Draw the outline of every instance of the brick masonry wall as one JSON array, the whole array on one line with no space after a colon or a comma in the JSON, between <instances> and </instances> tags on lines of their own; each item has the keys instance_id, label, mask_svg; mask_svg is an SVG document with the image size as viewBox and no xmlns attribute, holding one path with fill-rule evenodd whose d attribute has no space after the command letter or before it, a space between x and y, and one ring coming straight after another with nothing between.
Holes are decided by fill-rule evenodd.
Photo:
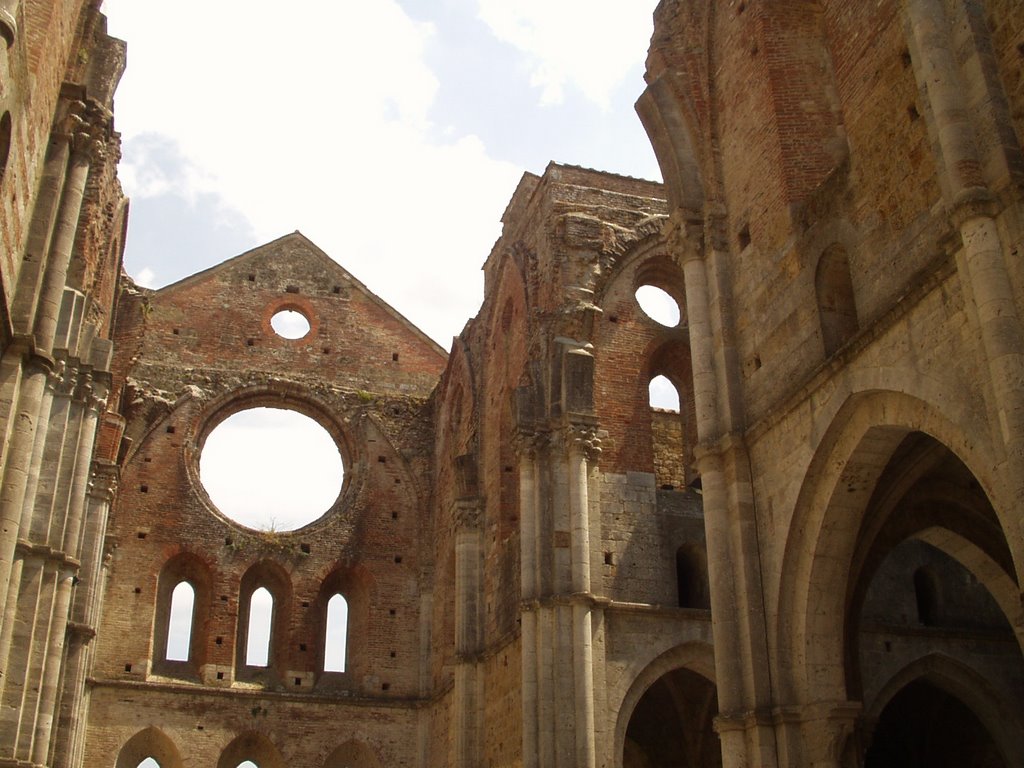
<instances>
[{"instance_id":1,"label":"brick masonry wall","mask_svg":"<svg viewBox=\"0 0 1024 768\"><path fill-rule=\"evenodd\" d=\"M229 736L252 726L300 764L318 764L309 755L325 755L350 738L366 744L387 764L414 765L418 747L409 734L417 731L425 703L428 638L421 595L429 592L434 562L430 552L433 407L428 397L447 359L443 352L299 235L293 235L159 292L125 292L116 337L116 371L128 383L117 395L130 441L107 537L113 553L94 676L96 680L88 741L90 754L110 754L125 736L125 724L165 726L181 751L194 750L197 763L210 764ZM199 482L198 461L205 434L227 414L249 406L289 407L312 416L335 437L346 466L342 495L321 519L293 533L249 530L219 515ZM195 662L175 665L157 658L158 580L166 562L188 555L193 579L205 621L196 627ZM244 578L255 567L279 582L271 666L265 671L239 668ZM321 673L325 599L337 587L351 605L346 673ZM270 330L270 316L281 307L294 307L306 315L312 327L306 339L285 340ZM118 719L124 690L132 691L134 715ZM201 724L206 736L189 737Z\"/></svg>"}]
</instances>

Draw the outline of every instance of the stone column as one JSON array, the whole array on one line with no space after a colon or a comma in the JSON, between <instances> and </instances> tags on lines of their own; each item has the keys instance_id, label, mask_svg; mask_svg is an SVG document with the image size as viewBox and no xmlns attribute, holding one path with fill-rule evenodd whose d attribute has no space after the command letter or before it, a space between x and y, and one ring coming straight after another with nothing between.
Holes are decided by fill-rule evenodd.
<instances>
[{"instance_id":1,"label":"stone column","mask_svg":"<svg viewBox=\"0 0 1024 768\"><path fill-rule=\"evenodd\" d=\"M710 593L714 634L717 692L720 713L715 723L722 743L723 768L777 765L774 726L768 715L773 702L756 517L749 460L745 444L737 432L739 403L735 370L730 365L732 350L726 342L725 298L709 259L718 264L717 254L705 248L705 239L714 243L714 222L705 223L698 215L680 210L673 217L673 243L676 257L684 272L698 438L695 454L702 481Z\"/></svg>"},{"instance_id":2,"label":"stone column","mask_svg":"<svg viewBox=\"0 0 1024 768\"><path fill-rule=\"evenodd\" d=\"M594 768L596 763L593 654L591 573L590 568L590 542L589 465L600 452L600 441L595 426L583 424L571 424L566 431L569 488L569 509L571 530L573 655L575 706L576 756L574 764L583 768Z\"/></svg>"},{"instance_id":3,"label":"stone column","mask_svg":"<svg viewBox=\"0 0 1024 768\"><path fill-rule=\"evenodd\" d=\"M537 564L537 541L539 501L539 489L536 456L536 437L531 434L520 434L516 445L519 462L520 577L521 595L520 623L521 627L521 660L522 760L523 768L537 768L539 755L538 734L538 709L537 600L539 596Z\"/></svg>"},{"instance_id":4,"label":"stone column","mask_svg":"<svg viewBox=\"0 0 1024 768\"><path fill-rule=\"evenodd\" d=\"M68 627L68 645L61 690L58 734L53 753L53 768L72 768L80 764L78 757L84 748L86 699L85 688L95 646L93 642L102 599L103 551L107 517L116 491L118 474L115 465L94 466L88 490L84 529L81 550L81 565L78 584L74 591Z\"/></svg>"},{"instance_id":5,"label":"stone column","mask_svg":"<svg viewBox=\"0 0 1024 768\"><path fill-rule=\"evenodd\" d=\"M65 557L59 572L57 592L52 613L50 637L44 662L38 716L34 741L33 760L38 764L44 764L47 760L53 723L55 718L61 669L73 587L81 560L81 534L98 421L106 405L107 386L102 382L93 380L91 373L83 376L79 398L83 401L84 413L75 459L66 515L63 521L63 549Z\"/></svg>"},{"instance_id":6,"label":"stone column","mask_svg":"<svg viewBox=\"0 0 1024 768\"><path fill-rule=\"evenodd\" d=\"M968 87L958 61L944 4L938 0L906 0L913 63L934 119L932 127L944 176L943 189L951 216L964 244L958 263L958 273L975 308L998 421L996 429L1007 454L1008 502L1016 511L1024 501L1024 332L1012 291L1007 263L1009 248L1002 240L996 219L998 208L993 192L988 188L966 92ZM1016 522L1016 530L1006 530L1006 537L1019 569L1024 561L1024 518L1019 513L1001 517Z\"/></svg>"},{"instance_id":7,"label":"stone column","mask_svg":"<svg viewBox=\"0 0 1024 768\"><path fill-rule=\"evenodd\" d=\"M56 142L70 142L70 157L50 242L49 256L36 307L32 335L33 346L24 350L30 354L20 373L20 385L13 409L2 483L0 487L0 598L5 602L0 608L0 616L5 616L15 550L21 531L21 519L39 417L52 357L59 313L89 172L91 152L95 149L90 129L80 115L85 111L85 104L75 104L55 137ZM0 675L6 675L6 659L0 658Z\"/></svg>"},{"instance_id":8,"label":"stone column","mask_svg":"<svg viewBox=\"0 0 1024 768\"><path fill-rule=\"evenodd\" d=\"M480 603L482 588L482 555L481 504L478 498L458 500L454 511L455 529L455 637L456 649L455 692L455 767L460 768L472 768L482 764L482 674L480 663L482 633Z\"/></svg>"}]
</instances>

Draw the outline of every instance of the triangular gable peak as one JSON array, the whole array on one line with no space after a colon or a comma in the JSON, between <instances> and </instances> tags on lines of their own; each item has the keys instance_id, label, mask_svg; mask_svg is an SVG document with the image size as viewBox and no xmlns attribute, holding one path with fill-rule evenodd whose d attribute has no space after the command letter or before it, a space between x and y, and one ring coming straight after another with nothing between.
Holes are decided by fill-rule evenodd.
<instances>
[{"instance_id":1,"label":"triangular gable peak","mask_svg":"<svg viewBox=\"0 0 1024 768\"><path fill-rule=\"evenodd\" d=\"M166 363L194 369L232 369L249 373L266 372L288 377L314 376L323 381L369 392L428 395L436 384L448 358L443 349L298 231L249 251L150 294L148 302L142 365ZM301 320L289 339L278 331L282 313L298 313L310 326L304 334Z\"/></svg>"}]
</instances>

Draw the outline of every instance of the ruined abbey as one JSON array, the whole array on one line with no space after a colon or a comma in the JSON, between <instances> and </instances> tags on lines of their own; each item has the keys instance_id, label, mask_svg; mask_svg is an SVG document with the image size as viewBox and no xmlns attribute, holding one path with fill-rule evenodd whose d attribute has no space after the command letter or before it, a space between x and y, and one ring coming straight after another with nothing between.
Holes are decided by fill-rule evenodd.
<instances>
[{"instance_id":1,"label":"ruined abbey","mask_svg":"<svg viewBox=\"0 0 1024 768\"><path fill-rule=\"evenodd\" d=\"M298 232L155 292L135 286L120 270L128 206L116 176L120 142L112 109L126 44L108 36L98 0L0 0L0 425L0 766L63 768L414 767L1020 768L1024 760L1024 9L1019 0L661 0L637 109L663 171L664 185L558 164L524 175L502 217L503 233L486 259L484 304L446 352ZM198 461L208 434L229 416L261 405L294 410L318 422L334 439L345 467L341 493L323 517L290 533L253 530L224 516L201 485ZM255 596L272 604L266 659L254 662L245 650ZM641 286L662 288L682 310L673 327L650 319L635 299ZM191 598L187 650L170 652L171 606L184 588ZM345 659L332 659L327 618L340 598L347 607ZM663 374L681 394L678 413L651 408L647 384ZM277 335L270 320L283 309L301 314L310 327L298 340Z\"/></svg>"}]
</instances>

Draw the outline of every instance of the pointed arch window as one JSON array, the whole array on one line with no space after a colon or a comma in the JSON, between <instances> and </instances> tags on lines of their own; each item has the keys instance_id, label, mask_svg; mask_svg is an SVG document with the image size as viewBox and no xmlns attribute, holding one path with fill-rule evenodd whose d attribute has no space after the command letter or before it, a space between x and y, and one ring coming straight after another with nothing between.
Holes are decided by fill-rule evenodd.
<instances>
[{"instance_id":1,"label":"pointed arch window","mask_svg":"<svg viewBox=\"0 0 1024 768\"><path fill-rule=\"evenodd\" d=\"M161 569L158 580L153 631L153 673L173 677L195 678L206 659L206 639L203 630L207 623L208 609L210 604L211 576L207 564L193 554L183 553L170 558Z\"/></svg>"},{"instance_id":2,"label":"pointed arch window","mask_svg":"<svg viewBox=\"0 0 1024 768\"><path fill-rule=\"evenodd\" d=\"M324 644L324 672L346 672L348 614L348 602L341 593L336 593L328 600Z\"/></svg>"},{"instance_id":3,"label":"pointed arch window","mask_svg":"<svg viewBox=\"0 0 1024 768\"><path fill-rule=\"evenodd\" d=\"M267 667L269 663L274 610L274 597L266 587L261 586L253 591L249 603L249 612L247 622L245 661L246 666L255 667Z\"/></svg>"},{"instance_id":4,"label":"pointed arch window","mask_svg":"<svg viewBox=\"0 0 1024 768\"><path fill-rule=\"evenodd\" d=\"M137 768L161 768L160 764L152 757L147 757L138 764Z\"/></svg>"},{"instance_id":5,"label":"pointed arch window","mask_svg":"<svg viewBox=\"0 0 1024 768\"><path fill-rule=\"evenodd\" d=\"M189 661L191 642L194 620L195 598L195 588L186 580L182 580L172 589L167 629L165 660L170 661Z\"/></svg>"},{"instance_id":6,"label":"pointed arch window","mask_svg":"<svg viewBox=\"0 0 1024 768\"><path fill-rule=\"evenodd\" d=\"M679 391L670 379L664 375L659 374L653 377L649 384L649 401L651 407L679 413L680 409L680 398Z\"/></svg>"},{"instance_id":7,"label":"pointed arch window","mask_svg":"<svg viewBox=\"0 0 1024 768\"><path fill-rule=\"evenodd\" d=\"M849 261L846 251L837 244L826 249L819 261L815 277L815 286L822 337L826 357L830 357L857 333L859 327Z\"/></svg>"}]
</instances>

